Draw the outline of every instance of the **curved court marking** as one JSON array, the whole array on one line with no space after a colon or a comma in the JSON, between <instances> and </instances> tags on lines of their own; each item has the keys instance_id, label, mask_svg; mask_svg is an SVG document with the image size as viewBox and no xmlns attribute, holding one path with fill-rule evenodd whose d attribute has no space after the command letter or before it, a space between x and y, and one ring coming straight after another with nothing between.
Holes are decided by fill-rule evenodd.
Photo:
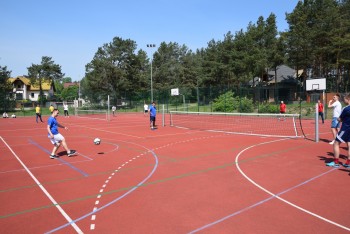
<instances>
[{"instance_id":1,"label":"curved court marking","mask_svg":"<svg viewBox=\"0 0 350 234\"><path fill-rule=\"evenodd\" d=\"M330 220L323 217L303 208L280 197L278 196L280 195L298 186L298 185L288 189L278 194L275 194L266 189L255 182L244 173L239 166L238 160L242 153L250 149L261 145L273 143L279 141L277 140L278 141L270 141L257 144L250 146L243 150L238 154L237 155L235 161L236 166L240 173L249 181L254 185L265 192L285 203L308 214L329 223L346 230L350 232L350 228L342 225ZM299 186L307 183L328 173L338 169L334 168L333 169L314 177L300 184L299 185ZM280 141L285 140L289 140L287 139L281 139Z\"/></svg>"},{"instance_id":2,"label":"curved court marking","mask_svg":"<svg viewBox=\"0 0 350 234\"><path fill-rule=\"evenodd\" d=\"M155 164L152 170L146 178L145 178L139 183L133 187L128 191L122 195L113 200L105 205L104 205L99 208L94 209L93 211L86 214L78 218L60 226L45 233L52 233L60 230L81 220L93 215L101 210L105 209L106 208L120 200L140 187L153 175L156 170L158 166L158 158L156 154L150 149L146 148L146 147L135 143L129 142L130 143L137 145L143 148L147 149L148 152L151 152L155 160Z\"/></svg>"},{"instance_id":3,"label":"curved court marking","mask_svg":"<svg viewBox=\"0 0 350 234\"><path fill-rule=\"evenodd\" d=\"M224 217L215 221L205 225L188 233L195 233L205 229L221 222L228 219L241 213L264 203L274 198L276 198L285 203L304 212L322 220L329 223L339 227L348 231L350 231L350 228L337 223L327 219L314 213L296 205L280 197L279 196L288 192L294 189L310 182L316 179L337 169L333 168L330 170L314 177L297 185L287 189L277 194L271 192L258 184L251 179L240 169L238 161L239 157L246 151L250 149L258 146L272 143L290 139L289 138L285 139L280 139L261 143L249 146L238 153L235 160L236 167L243 176L254 185L265 192L272 196L265 199L250 206L244 208L238 211Z\"/></svg>"},{"instance_id":4,"label":"curved court marking","mask_svg":"<svg viewBox=\"0 0 350 234\"><path fill-rule=\"evenodd\" d=\"M83 233L81 229L74 223L71 222L72 220L59 204L58 204L50 194L45 188L39 181L31 172L26 166L20 159L8 144L4 140L0 135L0 138L7 147L12 153L19 162L38 186L44 193L55 206L69 223L74 229L77 233Z\"/></svg>"}]
</instances>

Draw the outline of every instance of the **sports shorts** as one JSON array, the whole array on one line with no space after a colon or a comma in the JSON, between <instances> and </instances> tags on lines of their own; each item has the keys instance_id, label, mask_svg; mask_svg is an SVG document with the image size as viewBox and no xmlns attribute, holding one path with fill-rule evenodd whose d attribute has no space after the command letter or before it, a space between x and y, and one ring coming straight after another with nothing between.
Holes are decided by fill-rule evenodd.
<instances>
[{"instance_id":1,"label":"sports shorts","mask_svg":"<svg viewBox=\"0 0 350 234\"><path fill-rule=\"evenodd\" d=\"M340 124L337 117L333 117L332 119L331 128L339 128L340 126Z\"/></svg>"},{"instance_id":2,"label":"sports shorts","mask_svg":"<svg viewBox=\"0 0 350 234\"><path fill-rule=\"evenodd\" d=\"M341 129L338 133L336 137L336 140L339 142L345 143L346 142L350 142L350 130L348 129L343 130Z\"/></svg>"},{"instance_id":3,"label":"sports shorts","mask_svg":"<svg viewBox=\"0 0 350 234\"><path fill-rule=\"evenodd\" d=\"M59 132L58 134L54 135L54 138L50 138L50 135L48 135L48 137L53 145L59 144L64 138Z\"/></svg>"}]
</instances>

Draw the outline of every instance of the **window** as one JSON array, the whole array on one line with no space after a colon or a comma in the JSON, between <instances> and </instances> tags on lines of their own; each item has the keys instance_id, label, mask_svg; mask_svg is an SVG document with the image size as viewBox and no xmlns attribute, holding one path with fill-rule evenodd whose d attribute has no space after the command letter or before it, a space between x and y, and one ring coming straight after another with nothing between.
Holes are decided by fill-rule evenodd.
<instances>
[{"instance_id":1,"label":"window","mask_svg":"<svg viewBox=\"0 0 350 234\"><path fill-rule=\"evenodd\" d=\"M34 98L34 93L31 93L31 98Z\"/></svg>"}]
</instances>

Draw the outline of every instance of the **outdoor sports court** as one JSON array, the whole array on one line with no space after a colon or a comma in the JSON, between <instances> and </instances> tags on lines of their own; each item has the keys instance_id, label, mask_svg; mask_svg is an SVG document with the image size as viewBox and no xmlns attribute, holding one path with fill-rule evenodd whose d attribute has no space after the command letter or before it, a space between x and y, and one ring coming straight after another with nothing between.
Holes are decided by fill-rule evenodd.
<instances>
[{"instance_id":1,"label":"outdoor sports court","mask_svg":"<svg viewBox=\"0 0 350 234\"><path fill-rule=\"evenodd\" d=\"M35 123L35 116L12 119L0 119L0 134L1 218L0 223L1 233L350 233L349 209L349 189L350 171L342 167L338 169L326 167L324 163L333 159L333 148L327 142L332 139L329 120L320 125L320 142L314 142L315 120L302 120L302 127L307 138L272 137L260 135L234 134L224 131L171 127L169 123L169 115L164 116L165 126L161 124L162 115L157 115L158 129L151 132L149 125L149 117L139 113L120 113L109 121L84 118L58 116L58 122L69 127L69 130L59 129L66 139L69 147L78 151L76 156L68 157L61 146L58 160L48 158L53 147L47 137L46 122L47 116L43 117L45 123ZM268 135L269 130L288 128L289 122L274 118L264 121L268 127L254 120L246 121L235 120L233 124L245 129L262 130ZM341 163L347 154L344 143L341 147ZM94 145L93 141L97 136L102 140L101 145ZM208 126L214 125L215 119L207 118Z\"/></svg>"}]
</instances>

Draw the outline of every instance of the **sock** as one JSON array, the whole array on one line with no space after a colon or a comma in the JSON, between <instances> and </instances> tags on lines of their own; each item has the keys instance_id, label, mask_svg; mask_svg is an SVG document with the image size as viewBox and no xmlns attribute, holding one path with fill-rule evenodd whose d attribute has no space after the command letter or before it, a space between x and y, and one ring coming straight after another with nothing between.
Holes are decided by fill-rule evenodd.
<instances>
[{"instance_id":1,"label":"sock","mask_svg":"<svg viewBox=\"0 0 350 234\"><path fill-rule=\"evenodd\" d=\"M334 161L335 164L339 164L339 159L337 158L335 158Z\"/></svg>"},{"instance_id":2,"label":"sock","mask_svg":"<svg viewBox=\"0 0 350 234\"><path fill-rule=\"evenodd\" d=\"M350 165L350 159L347 159L345 164Z\"/></svg>"}]
</instances>

